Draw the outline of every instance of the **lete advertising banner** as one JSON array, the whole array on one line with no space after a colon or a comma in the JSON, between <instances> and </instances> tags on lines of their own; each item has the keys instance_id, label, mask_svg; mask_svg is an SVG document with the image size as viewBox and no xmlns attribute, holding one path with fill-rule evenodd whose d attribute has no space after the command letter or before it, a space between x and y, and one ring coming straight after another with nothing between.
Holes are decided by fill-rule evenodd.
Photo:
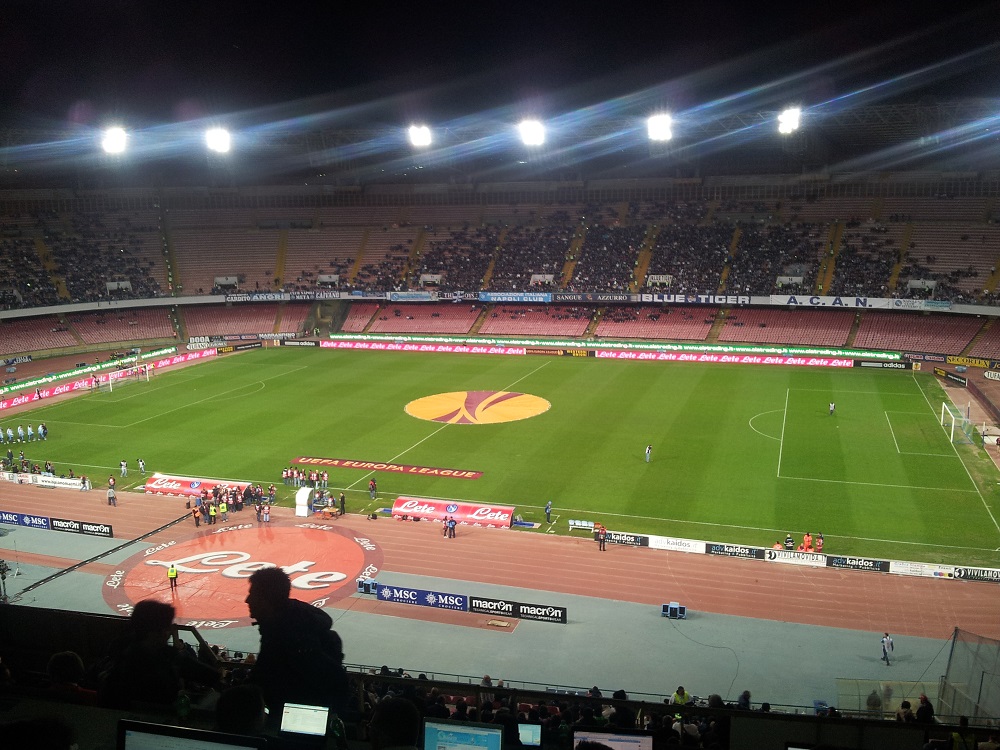
<instances>
[{"instance_id":1,"label":"lete advertising banner","mask_svg":"<svg viewBox=\"0 0 1000 750\"><path fill-rule=\"evenodd\" d=\"M148 478L144 488L145 494L151 494L190 497L199 496L204 489L211 493L215 486L230 487L235 486L242 488L251 482L234 480L220 480L183 477L155 473Z\"/></svg>"},{"instance_id":2,"label":"lete advertising banner","mask_svg":"<svg viewBox=\"0 0 1000 750\"><path fill-rule=\"evenodd\" d=\"M510 527L515 509L511 506L484 505L472 503L400 496L395 500L391 514L395 518L418 518L428 520L442 520L448 516L453 517L458 524L503 528Z\"/></svg>"}]
</instances>

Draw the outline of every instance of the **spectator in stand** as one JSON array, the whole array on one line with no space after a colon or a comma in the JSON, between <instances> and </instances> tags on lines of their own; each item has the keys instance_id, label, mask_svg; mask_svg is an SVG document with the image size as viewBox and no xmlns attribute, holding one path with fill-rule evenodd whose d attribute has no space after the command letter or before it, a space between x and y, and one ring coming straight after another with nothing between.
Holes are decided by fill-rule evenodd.
<instances>
[{"instance_id":1,"label":"spectator in stand","mask_svg":"<svg viewBox=\"0 0 1000 750\"><path fill-rule=\"evenodd\" d=\"M670 697L669 702L672 705L693 705L695 701L694 697L685 690L683 686L678 686L678 687L674 694Z\"/></svg>"},{"instance_id":2,"label":"spectator in stand","mask_svg":"<svg viewBox=\"0 0 1000 750\"><path fill-rule=\"evenodd\" d=\"M960 716L958 731L952 732L947 739L931 739L924 746L924 750L974 750L977 746L975 734L969 730L969 720L967 716Z\"/></svg>"},{"instance_id":3,"label":"spectator in stand","mask_svg":"<svg viewBox=\"0 0 1000 750\"><path fill-rule=\"evenodd\" d=\"M104 706L129 709L135 704L154 704L163 707L173 705L182 689L205 690L219 683L220 672L217 661L207 648L201 648L197 657L187 650L179 649L174 622L175 610L172 605L154 600L143 600L136 604L130 617L129 632L123 643L113 644L111 648L111 667L103 674L100 689L100 701ZM173 635L175 646L168 644Z\"/></svg>"},{"instance_id":4,"label":"spectator in stand","mask_svg":"<svg viewBox=\"0 0 1000 750\"><path fill-rule=\"evenodd\" d=\"M250 676L251 683L261 686L273 722L279 720L284 702L292 702L328 706L341 714L348 705L348 683L343 664L342 642L338 634L331 629L333 619L323 610L290 597L291 579L282 568L270 567L255 571L249 578L250 586L246 600L250 615L259 629L261 641L258 657Z\"/></svg>"},{"instance_id":5,"label":"spectator in stand","mask_svg":"<svg viewBox=\"0 0 1000 750\"><path fill-rule=\"evenodd\" d=\"M743 710L752 710L751 695L750 690L744 690L739 697L737 703L737 708Z\"/></svg>"},{"instance_id":6,"label":"spectator in stand","mask_svg":"<svg viewBox=\"0 0 1000 750\"><path fill-rule=\"evenodd\" d=\"M420 738L421 714L412 701L402 698L393 697L384 699L375 705L369 724L369 740L373 750L387 750L391 749L416 750Z\"/></svg>"},{"instance_id":7,"label":"spectator in stand","mask_svg":"<svg viewBox=\"0 0 1000 750\"><path fill-rule=\"evenodd\" d=\"M92 706L97 705L98 692L83 687L79 684L85 673L83 662L81 658L75 651L64 651L53 654L50 658L47 665L47 672L49 679L48 694L55 699Z\"/></svg>"},{"instance_id":8,"label":"spectator in stand","mask_svg":"<svg viewBox=\"0 0 1000 750\"><path fill-rule=\"evenodd\" d=\"M921 693L919 697L919 703L915 716L917 723L934 723L934 709L933 705L926 695Z\"/></svg>"},{"instance_id":9,"label":"spectator in stand","mask_svg":"<svg viewBox=\"0 0 1000 750\"><path fill-rule=\"evenodd\" d=\"M912 723L916 721L916 717L911 709L911 703L905 700L901 702L900 706L895 715L895 719L897 722L908 723Z\"/></svg>"}]
</instances>

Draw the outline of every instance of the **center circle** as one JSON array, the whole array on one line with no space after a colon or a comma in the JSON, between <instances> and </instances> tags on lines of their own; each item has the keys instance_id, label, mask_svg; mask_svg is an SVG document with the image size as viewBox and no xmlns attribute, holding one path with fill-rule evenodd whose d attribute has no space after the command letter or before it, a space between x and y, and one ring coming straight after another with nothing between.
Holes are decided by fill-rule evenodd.
<instances>
[{"instance_id":1,"label":"center circle","mask_svg":"<svg viewBox=\"0 0 1000 750\"><path fill-rule=\"evenodd\" d=\"M103 589L105 601L118 614L129 614L136 601L153 598L175 605L178 624L219 627L249 626L251 622L245 601L249 588L248 578L255 569L278 565L288 572L292 582L291 597L321 607L357 592L357 578L374 578L381 569L383 558L381 548L366 538L354 535L350 529L309 523L297 527L277 528L254 524L237 524L182 540L171 540L151 546L127 559L105 579ZM172 562L178 570L177 589L171 593L166 571Z\"/></svg>"},{"instance_id":2,"label":"center circle","mask_svg":"<svg viewBox=\"0 0 1000 750\"><path fill-rule=\"evenodd\" d=\"M550 402L535 395L506 391L461 391L437 394L414 400L406 405L405 410L411 416L421 419L451 424L490 424L522 420L539 415L551 408Z\"/></svg>"}]
</instances>

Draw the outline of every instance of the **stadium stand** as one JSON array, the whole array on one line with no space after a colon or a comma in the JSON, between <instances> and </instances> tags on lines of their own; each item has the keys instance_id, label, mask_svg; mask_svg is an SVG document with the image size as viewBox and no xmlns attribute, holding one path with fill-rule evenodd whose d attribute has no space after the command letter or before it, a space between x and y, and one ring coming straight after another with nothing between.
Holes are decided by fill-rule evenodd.
<instances>
[{"instance_id":1,"label":"stadium stand","mask_svg":"<svg viewBox=\"0 0 1000 750\"><path fill-rule=\"evenodd\" d=\"M914 223L912 237L904 267L901 271L899 285L905 289L907 282L933 281L937 283L933 290L925 291L918 285L905 296L927 297L963 302L973 301L984 289L1000 257L1000 228L993 226L976 226L965 223L946 222L934 224L920 222Z\"/></svg>"},{"instance_id":2,"label":"stadium stand","mask_svg":"<svg viewBox=\"0 0 1000 750\"><path fill-rule=\"evenodd\" d=\"M277 333L298 333L304 330L305 323L308 318L312 308L312 305L308 303L287 303L281 308L279 308L280 316L280 321Z\"/></svg>"},{"instance_id":3,"label":"stadium stand","mask_svg":"<svg viewBox=\"0 0 1000 750\"><path fill-rule=\"evenodd\" d=\"M591 224L588 228L569 287L573 291L627 291L634 280L635 267L638 261L638 253L643 244L647 229L645 225L630 227L608 227L598 224Z\"/></svg>"},{"instance_id":4,"label":"stadium stand","mask_svg":"<svg viewBox=\"0 0 1000 750\"><path fill-rule=\"evenodd\" d=\"M372 319L379 308L379 303L375 302L352 302L348 314L341 327L341 331L347 333L362 333Z\"/></svg>"},{"instance_id":5,"label":"stadium stand","mask_svg":"<svg viewBox=\"0 0 1000 750\"><path fill-rule=\"evenodd\" d=\"M58 291L42 264L33 239L19 236L22 230L4 220L0 225L0 277L3 286L0 290L0 308L5 309L32 308L58 303Z\"/></svg>"},{"instance_id":6,"label":"stadium stand","mask_svg":"<svg viewBox=\"0 0 1000 750\"><path fill-rule=\"evenodd\" d=\"M489 314L480 328L479 333L485 335L531 335L569 337L574 338L582 336L590 322L593 311L591 308L551 306L521 306L499 305Z\"/></svg>"},{"instance_id":7,"label":"stadium stand","mask_svg":"<svg viewBox=\"0 0 1000 750\"><path fill-rule=\"evenodd\" d=\"M69 295L75 301L93 302L111 299L145 299L159 296L162 292L160 284L150 273L160 258L160 244L156 242L157 230L155 213L147 212L143 214L114 213L87 213L51 214L40 220L40 229L44 244L52 254L57 273L63 277ZM163 269L157 272L161 279L166 278ZM118 284L118 288L110 288L108 284Z\"/></svg>"},{"instance_id":8,"label":"stadium stand","mask_svg":"<svg viewBox=\"0 0 1000 750\"><path fill-rule=\"evenodd\" d=\"M669 307L662 308L631 306L616 306L606 308L595 330L595 337L613 339L649 339L695 341L706 341L719 309L711 306L697 308Z\"/></svg>"},{"instance_id":9,"label":"stadium stand","mask_svg":"<svg viewBox=\"0 0 1000 750\"><path fill-rule=\"evenodd\" d=\"M339 283L335 286L346 288L348 279L360 249L365 229L358 227L340 227L335 230L324 229L320 231L295 229L289 230L284 268L283 288L295 290L307 290L321 286L330 287L335 285L318 283L317 276L323 274L339 275Z\"/></svg>"},{"instance_id":10,"label":"stadium stand","mask_svg":"<svg viewBox=\"0 0 1000 750\"><path fill-rule=\"evenodd\" d=\"M79 343L65 324L61 322L58 316L42 316L44 317L11 319L0 322L0 354L17 354L69 347L79 345Z\"/></svg>"},{"instance_id":11,"label":"stadium stand","mask_svg":"<svg viewBox=\"0 0 1000 750\"><path fill-rule=\"evenodd\" d=\"M431 232L418 262L418 267L411 275L410 284L415 287L433 285L443 290L478 290L482 287L487 270L497 248L500 229L494 226L487 226L474 229L451 230L442 237L439 232ZM438 284L428 284L428 277L440 277Z\"/></svg>"},{"instance_id":12,"label":"stadium stand","mask_svg":"<svg viewBox=\"0 0 1000 750\"><path fill-rule=\"evenodd\" d=\"M729 245L734 235L735 227L727 224L715 224L707 226L693 226L673 224L661 228L652 249L652 256L646 274L645 291L663 290L663 286L649 283L649 276L668 275L672 278L665 290L677 294L693 294L717 291L729 252Z\"/></svg>"},{"instance_id":13,"label":"stadium stand","mask_svg":"<svg viewBox=\"0 0 1000 750\"><path fill-rule=\"evenodd\" d=\"M168 309L161 307L156 308L133 308L104 311L95 313L76 313L68 315L67 319L86 344L105 344L146 340L169 339L173 337L174 331Z\"/></svg>"},{"instance_id":14,"label":"stadium stand","mask_svg":"<svg viewBox=\"0 0 1000 750\"><path fill-rule=\"evenodd\" d=\"M512 227L506 235L501 251L498 255L487 288L492 291L502 291L541 290L557 288L575 231L571 226L546 226L542 227Z\"/></svg>"},{"instance_id":15,"label":"stadium stand","mask_svg":"<svg viewBox=\"0 0 1000 750\"><path fill-rule=\"evenodd\" d=\"M417 333L468 334L483 309L479 305L453 304L434 306L415 304L387 305L380 309L369 329L370 333Z\"/></svg>"},{"instance_id":16,"label":"stadium stand","mask_svg":"<svg viewBox=\"0 0 1000 750\"><path fill-rule=\"evenodd\" d=\"M267 303L261 304L236 306L210 305L190 306L183 308L183 317L188 337L233 334L259 334L272 333L275 327L278 304Z\"/></svg>"},{"instance_id":17,"label":"stadium stand","mask_svg":"<svg viewBox=\"0 0 1000 750\"><path fill-rule=\"evenodd\" d=\"M763 343L827 346L845 346L855 319L855 312L847 310L788 310L776 308L741 308L732 310L726 315L724 325L719 335L719 341L730 342Z\"/></svg>"},{"instance_id":18,"label":"stadium stand","mask_svg":"<svg viewBox=\"0 0 1000 750\"><path fill-rule=\"evenodd\" d=\"M759 227L743 224L735 255L731 263L726 288L729 293L757 295L767 295L778 292L792 294L810 292L815 288L818 269L825 247L825 240L828 230L823 224L774 225ZM789 279L802 278L800 282L789 281L779 282L779 276Z\"/></svg>"},{"instance_id":19,"label":"stadium stand","mask_svg":"<svg viewBox=\"0 0 1000 750\"><path fill-rule=\"evenodd\" d=\"M272 290L279 238L276 231L220 228L212 231L194 230L177 230L172 233L173 247L177 263L179 282L185 294L207 294L217 289L216 277L235 277L238 281L232 286L241 290Z\"/></svg>"},{"instance_id":20,"label":"stadium stand","mask_svg":"<svg viewBox=\"0 0 1000 750\"><path fill-rule=\"evenodd\" d=\"M952 354L959 354L966 348L983 323L978 317L940 314L930 315L902 315L889 312L866 311L862 316L853 344L859 348Z\"/></svg>"},{"instance_id":21,"label":"stadium stand","mask_svg":"<svg viewBox=\"0 0 1000 750\"><path fill-rule=\"evenodd\" d=\"M841 245L835 260L835 272L828 293L837 296L868 296L874 294L885 297L890 296L889 286L894 268L903 249L901 245L905 232L905 226L900 224L887 224L871 221L862 222L849 221L844 228Z\"/></svg>"}]
</instances>

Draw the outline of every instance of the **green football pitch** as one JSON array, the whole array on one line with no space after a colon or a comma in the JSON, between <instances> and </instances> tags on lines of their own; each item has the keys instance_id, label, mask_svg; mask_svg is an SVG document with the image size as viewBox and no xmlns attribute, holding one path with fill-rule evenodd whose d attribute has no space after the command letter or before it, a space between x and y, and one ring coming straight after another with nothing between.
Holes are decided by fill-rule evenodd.
<instances>
[{"instance_id":1,"label":"green football pitch","mask_svg":"<svg viewBox=\"0 0 1000 750\"><path fill-rule=\"evenodd\" d=\"M291 491L280 483L280 470L299 455L483 472L476 480L377 472L379 499L368 501L368 471L330 468L330 487L347 491L349 512L369 512L403 495L510 504L527 521L543 522L545 501L553 502L553 525L541 524L535 532L568 533L569 519L597 520L616 530L765 546L786 534L824 533L827 552L909 560L997 566L1000 561L1000 475L981 447L952 444L938 421L944 392L933 376L926 373L608 361L570 357L532 357L267 349L158 374L153 380L41 406L16 421L47 422L51 439L27 446L29 458L90 475L99 488L126 458L132 470L124 487L140 485L134 462L142 456L151 472L277 484L282 503L291 503ZM439 394L493 391L523 393L545 400L515 399L470 417L480 423L460 424L410 416L409 403ZM533 417L486 423L493 415L526 416L518 408L525 401L544 405ZM449 401L432 402L427 416L447 419ZM645 462L645 445L652 445L652 461Z\"/></svg>"}]
</instances>

